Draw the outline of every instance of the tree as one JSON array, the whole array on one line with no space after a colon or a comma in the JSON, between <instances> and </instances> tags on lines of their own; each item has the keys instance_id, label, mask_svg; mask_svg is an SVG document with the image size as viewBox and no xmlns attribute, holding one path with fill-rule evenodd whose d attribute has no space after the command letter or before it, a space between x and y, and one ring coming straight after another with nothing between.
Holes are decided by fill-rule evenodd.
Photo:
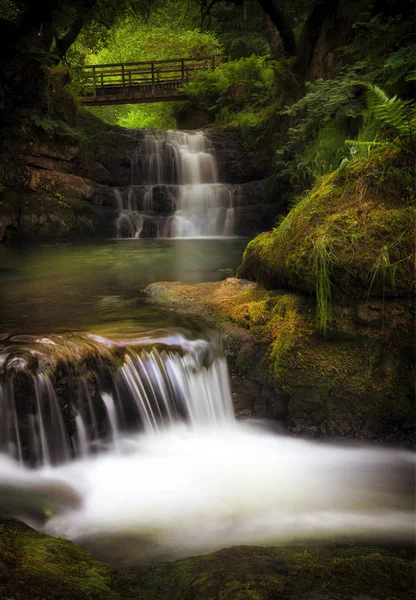
<instances>
[{"instance_id":1,"label":"tree","mask_svg":"<svg viewBox=\"0 0 416 600\"><path fill-rule=\"evenodd\" d=\"M82 30L88 27L94 31L94 35L99 36L129 11L146 14L157 0L70 0L0 0L0 36L6 41L5 48L0 55L0 104L3 99L3 107L16 105L29 106L40 103L48 83L45 69L56 66L60 63L79 36Z\"/></svg>"},{"instance_id":2,"label":"tree","mask_svg":"<svg viewBox=\"0 0 416 600\"><path fill-rule=\"evenodd\" d=\"M362 0L357 2L352 0L257 0L266 17L264 34L270 45L272 55L278 60L287 59L288 69L292 72L291 89L286 90L286 101L299 99L305 91L305 82L320 78L332 77L335 61L335 51L351 42L357 32L352 28L358 14L366 15L369 19L372 15L381 13L386 16L401 14L410 14L414 4L414 0L373 0ZM207 15L215 10L215 6L225 0L199 0L203 19L207 20ZM245 0L228 0L236 6L241 6ZM278 41L275 37L278 32Z\"/></svg>"}]
</instances>

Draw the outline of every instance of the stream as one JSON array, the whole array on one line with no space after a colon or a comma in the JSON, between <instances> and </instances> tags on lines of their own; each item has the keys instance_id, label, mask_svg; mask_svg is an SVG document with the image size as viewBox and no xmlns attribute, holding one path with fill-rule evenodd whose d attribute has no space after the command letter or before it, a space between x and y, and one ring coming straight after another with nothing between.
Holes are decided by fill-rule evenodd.
<instances>
[{"instance_id":1,"label":"stream","mask_svg":"<svg viewBox=\"0 0 416 600\"><path fill-rule=\"evenodd\" d=\"M143 289L152 282L165 281L192 283L222 280L234 273L248 240L232 238L229 193L201 190L207 171L216 191L215 162L201 138L172 136L148 141L150 159L144 162L153 174L149 186L165 181L163 157L168 157L172 173L182 159L181 176L169 180L176 205L176 236L165 239L139 239L145 219L154 219L149 198L144 207L131 202L126 208L120 191L119 231L125 228L130 238L83 244L1 248L0 408L0 513L15 516L49 534L70 538L112 564L137 565L206 553L237 544L278 545L357 540L411 542L414 534L414 465L412 452L369 444L323 443L298 439L274 428L271 421L237 421L234 416L227 364L219 334L194 320L148 304ZM132 161L133 175L140 169L139 154ZM159 219L154 221L161 232L169 225ZM201 203L194 211L192 201Z\"/></svg>"}]
</instances>

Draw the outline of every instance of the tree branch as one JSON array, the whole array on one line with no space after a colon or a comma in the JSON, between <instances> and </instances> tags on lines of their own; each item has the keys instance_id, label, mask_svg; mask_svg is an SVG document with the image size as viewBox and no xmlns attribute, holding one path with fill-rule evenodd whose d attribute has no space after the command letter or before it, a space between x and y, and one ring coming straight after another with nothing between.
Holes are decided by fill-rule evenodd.
<instances>
[{"instance_id":1,"label":"tree branch","mask_svg":"<svg viewBox=\"0 0 416 600\"><path fill-rule=\"evenodd\" d=\"M56 38L56 43L57 53L60 59L63 58L71 46L76 40L78 36L90 17L91 13L98 1L99 0L89 0L85 2L85 10L77 16L64 36L60 38Z\"/></svg>"}]
</instances>

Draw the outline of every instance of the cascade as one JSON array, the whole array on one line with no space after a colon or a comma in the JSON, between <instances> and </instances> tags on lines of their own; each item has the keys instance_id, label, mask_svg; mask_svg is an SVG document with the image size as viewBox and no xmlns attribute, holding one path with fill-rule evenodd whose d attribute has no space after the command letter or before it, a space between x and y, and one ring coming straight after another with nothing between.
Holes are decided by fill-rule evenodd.
<instances>
[{"instance_id":1,"label":"cascade","mask_svg":"<svg viewBox=\"0 0 416 600\"><path fill-rule=\"evenodd\" d=\"M313 442L282 435L254 423L240 423L234 420L226 364L217 341L190 340L175 334L161 339L124 343L90 335L100 354L90 368L90 377L62 376L62 360L51 370L45 357L37 351L23 357L15 350L0 352L0 415L0 514L11 514L50 534L75 540L101 558L115 564L139 565L205 553L236 544L274 545L344 537L367 540L412 541L414 529L413 453L368 446L353 447ZM99 393L92 393L92 377Z\"/></svg>"},{"instance_id":2,"label":"cascade","mask_svg":"<svg viewBox=\"0 0 416 600\"><path fill-rule=\"evenodd\" d=\"M169 130L165 132L146 134L131 160L131 184L129 188L114 190L119 213L116 223L117 236L130 238L149 237L229 237L233 235L235 215L234 205L237 195L233 186L218 182L216 162L213 147L203 132L192 133Z\"/></svg>"},{"instance_id":3,"label":"cascade","mask_svg":"<svg viewBox=\"0 0 416 600\"><path fill-rule=\"evenodd\" d=\"M126 431L141 431L152 436L176 422L186 422L193 426L205 424L218 424L234 420L225 359L217 341L192 341L177 336L168 339L174 346L159 347L163 340L149 349L125 346L121 366L117 357L111 365L96 357L92 375L96 381L98 393L93 399L90 389L91 375L75 378L68 377L66 397L58 401L56 387L62 387L62 383L54 383L47 369L31 372L26 361L15 356L5 363L0 381L0 451L18 460L38 467L66 462L72 458L81 458L97 452L104 447L108 450L117 447L119 439ZM111 345L112 341L98 338L97 351L100 343ZM25 401L16 401L23 396Z\"/></svg>"}]
</instances>

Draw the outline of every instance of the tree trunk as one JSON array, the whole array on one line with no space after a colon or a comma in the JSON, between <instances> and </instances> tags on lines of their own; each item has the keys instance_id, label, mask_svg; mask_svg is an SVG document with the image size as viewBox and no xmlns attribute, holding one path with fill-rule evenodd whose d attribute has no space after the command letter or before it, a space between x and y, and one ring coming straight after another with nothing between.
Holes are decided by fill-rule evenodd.
<instances>
[{"instance_id":1,"label":"tree trunk","mask_svg":"<svg viewBox=\"0 0 416 600\"><path fill-rule=\"evenodd\" d=\"M335 38L339 34L335 22L335 15L337 11L340 0L323 0L314 7L303 28L298 48L296 70L298 75L301 80L306 81L311 73L311 66L314 60L316 51L319 45L322 45L323 38L331 38L338 46L340 45ZM329 30L331 35L325 35ZM325 74L321 73L318 75L322 76ZM326 52L324 47L323 52Z\"/></svg>"},{"instance_id":2,"label":"tree trunk","mask_svg":"<svg viewBox=\"0 0 416 600\"><path fill-rule=\"evenodd\" d=\"M275 26L268 15L265 12L264 17L264 34L267 40L270 47L271 54L274 60L278 61L283 58L283 49L281 45L277 30Z\"/></svg>"},{"instance_id":3,"label":"tree trunk","mask_svg":"<svg viewBox=\"0 0 416 600\"><path fill-rule=\"evenodd\" d=\"M280 6L279 0L257 0L263 9L277 29L281 37L283 50L285 57L291 57L296 56L296 43L293 29Z\"/></svg>"}]
</instances>

